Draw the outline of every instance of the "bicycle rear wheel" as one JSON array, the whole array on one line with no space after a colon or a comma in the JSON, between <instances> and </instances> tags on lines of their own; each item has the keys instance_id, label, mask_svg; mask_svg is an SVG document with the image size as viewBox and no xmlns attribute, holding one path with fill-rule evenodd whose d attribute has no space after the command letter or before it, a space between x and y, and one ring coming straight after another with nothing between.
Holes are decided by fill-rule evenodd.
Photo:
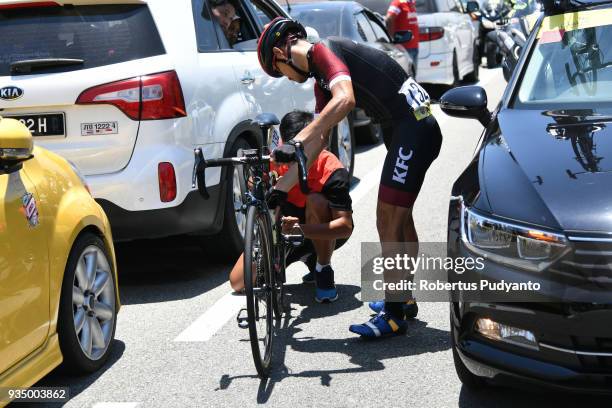
<instances>
[{"instance_id":1,"label":"bicycle rear wheel","mask_svg":"<svg viewBox=\"0 0 612 408\"><path fill-rule=\"evenodd\" d=\"M256 369L260 377L266 378L269 373L272 354L273 326L273 307L272 303L273 291L270 250L269 233L264 215L254 206L248 207L245 237L244 266L245 291L247 306L247 316L250 339L253 357Z\"/></svg>"}]
</instances>

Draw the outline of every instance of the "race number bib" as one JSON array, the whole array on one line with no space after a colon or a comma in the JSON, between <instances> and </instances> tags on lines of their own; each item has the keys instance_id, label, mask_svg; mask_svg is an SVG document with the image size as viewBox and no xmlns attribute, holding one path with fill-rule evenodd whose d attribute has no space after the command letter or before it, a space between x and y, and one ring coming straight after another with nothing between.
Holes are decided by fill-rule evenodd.
<instances>
[{"instance_id":1,"label":"race number bib","mask_svg":"<svg viewBox=\"0 0 612 408\"><path fill-rule=\"evenodd\" d=\"M431 115L430 98L427 92L412 78L408 78L398 92L405 95L409 105L412 109L416 119L421 120Z\"/></svg>"}]
</instances>

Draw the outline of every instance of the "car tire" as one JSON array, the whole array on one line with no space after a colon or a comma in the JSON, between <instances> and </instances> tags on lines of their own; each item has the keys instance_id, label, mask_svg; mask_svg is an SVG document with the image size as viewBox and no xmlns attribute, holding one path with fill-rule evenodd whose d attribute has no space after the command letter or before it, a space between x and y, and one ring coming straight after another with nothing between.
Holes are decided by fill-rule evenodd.
<instances>
[{"instance_id":1,"label":"car tire","mask_svg":"<svg viewBox=\"0 0 612 408\"><path fill-rule=\"evenodd\" d=\"M63 357L63 369L69 373L74 374L91 373L101 368L108 358L116 329L118 303L115 290L116 286L112 260L102 239L94 233L86 232L79 236L73 245L69 255L63 279L60 300L57 329L60 347ZM87 274L93 270L93 275Z\"/></svg>"},{"instance_id":2,"label":"car tire","mask_svg":"<svg viewBox=\"0 0 612 408\"><path fill-rule=\"evenodd\" d=\"M473 68L472 72L465 77L466 80L470 82L475 83L479 81L480 56L476 43L474 43L473 52Z\"/></svg>"},{"instance_id":3,"label":"car tire","mask_svg":"<svg viewBox=\"0 0 612 408\"><path fill-rule=\"evenodd\" d=\"M458 63L456 51L454 51L453 54L452 68L453 80L451 87L452 88L456 87L460 85L460 81Z\"/></svg>"},{"instance_id":4,"label":"car tire","mask_svg":"<svg viewBox=\"0 0 612 408\"><path fill-rule=\"evenodd\" d=\"M486 46L486 50L487 68L494 68L497 66L498 62L497 48L496 44L492 43L491 41L487 41Z\"/></svg>"},{"instance_id":5,"label":"car tire","mask_svg":"<svg viewBox=\"0 0 612 408\"><path fill-rule=\"evenodd\" d=\"M244 236L246 224L246 214L236 210L245 202L246 192L247 190L244 177L240 176L243 169L239 166L228 167L226 194L224 209L223 230L212 239L206 239L205 244L208 248L212 249L216 255L220 256L223 260L234 261L240 256L244 249ZM227 155L230 157L236 156L241 149L251 149L252 147L246 140L239 138L234 143Z\"/></svg>"},{"instance_id":6,"label":"car tire","mask_svg":"<svg viewBox=\"0 0 612 408\"><path fill-rule=\"evenodd\" d=\"M380 124L369 123L368 125L355 128L355 133L356 139L360 144L364 144L368 145L377 144L382 140L382 128Z\"/></svg>"},{"instance_id":7,"label":"car tire","mask_svg":"<svg viewBox=\"0 0 612 408\"><path fill-rule=\"evenodd\" d=\"M482 378L477 376L470 372L461 359L458 353L457 348L455 341L455 326L451 320L451 334L450 332L451 340L451 344L453 360L455 368L456 373L462 384L472 390L477 390L481 389L486 386L486 381Z\"/></svg>"},{"instance_id":8,"label":"car tire","mask_svg":"<svg viewBox=\"0 0 612 408\"><path fill-rule=\"evenodd\" d=\"M332 132L331 143L331 151L342 163L349 173L349 178L351 181L354 169L355 147L355 138L352 117L349 115L342 120L339 124L335 126Z\"/></svg>"}]
</instances>

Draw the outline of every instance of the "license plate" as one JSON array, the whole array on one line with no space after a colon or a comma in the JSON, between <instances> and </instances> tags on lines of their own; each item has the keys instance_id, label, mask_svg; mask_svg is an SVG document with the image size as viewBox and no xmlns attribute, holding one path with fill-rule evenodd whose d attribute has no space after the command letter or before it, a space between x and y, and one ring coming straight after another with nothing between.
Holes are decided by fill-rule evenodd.
<instances>
[{"instance_id":1,"label":"license plate","mask_svg":"<svg viewBox=\"0 0 612 408\"><path fill-rule=\"evenodd\" d=\"M65 136L65 113L51 113L49 114L12 115L4 115L4 117L8 117L19 120L21 122L28 128L33 136Z\"/></svg>"}]
</instances>

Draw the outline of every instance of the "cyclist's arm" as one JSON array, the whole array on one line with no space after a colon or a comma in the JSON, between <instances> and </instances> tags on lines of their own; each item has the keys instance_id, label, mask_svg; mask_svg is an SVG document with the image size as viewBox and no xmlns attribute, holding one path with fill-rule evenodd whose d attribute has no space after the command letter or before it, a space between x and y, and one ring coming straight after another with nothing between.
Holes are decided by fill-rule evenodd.
<instances>
[{"instance_id":1,"label":"cyclist's arm","mask_svg":"<svg viewBox=\"0 0 612 408\"><path fill-rule=\"evenodd\" d=\"M397 17L397 15L392 13L388 13L385 19L385 23L387 30L391 36L393 36L395 32L395 21Z\"/></svg>"},{"instance_id":2,"label":"cyclist's arm","mask_svg":"<svg viewBox=\"0 0 612 408\"><path fill-rule=\"evenodd\" d=\"M353 227L351 212L346 211L332 210L332 214L333 220L327 223L317 224L299 224L306 238L318 240L330 240L348 238L352 235Z\"/></svg>"},{"instance_id":3,"label":"cyclist's arm","mask_svg":"<svg viewBox=\"0 0 612 408\"><path fill-rule=\"evenodd\" d=\"M295 138L304 144L305 153L309 160L308 167L316 159L321 151L328 146L328 140L331 130L342 120L346 117L355 106L355 99L351 81L349 80L342 80L335 84L331 89L332 97L312 123L305 127ZM298 182L297 171L297 165L292 165L285 175L280 178L275 188L287 192Z\"/></svg>"}]
</instances>

